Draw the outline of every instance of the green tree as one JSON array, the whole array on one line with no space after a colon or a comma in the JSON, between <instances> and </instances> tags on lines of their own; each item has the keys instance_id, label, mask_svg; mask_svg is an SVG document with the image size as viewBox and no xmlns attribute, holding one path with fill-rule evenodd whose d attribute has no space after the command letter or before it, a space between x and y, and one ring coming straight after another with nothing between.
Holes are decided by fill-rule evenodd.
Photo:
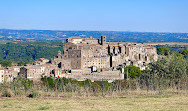
<instances>
[{"instance_id":1,"label":"green tree","mask_svg":"<svg viewBox=\"0 0 188 111\"><path fill-rule=\"evenodd\" d=\"M184 55L188 55L188 50L184 50L180 51L181 54Z\"/></svg>"},{"instance_id":2,"label":"green tree","mask_svg":"<svg viewBox=\"0 0 188 111\"><path fill-rule=\"evenodd\" d=\"M18 66L22 66L26 64L25 62L21 61L19 63L18 61Z\"/></svg>"},{"instance_id":3,"label":"green tree","mask_svg":"<svg viewBox=\"0 0 188 111\"><path fill-rule=\"evenodd\" d=\"M157 53L160 55L167 55L171 52L170 51L168 48L164 47L158 47L157 49Z\"/></svg>"},{"instance_id":4,"label":"green tree","mask_svg":"<svg viewBox=\"0 0 188 111\"><path fill-rule=\"evenodd\" d=\"M3 67L11 67L12 65L12 61L8 60L2 60L0 63Z\"/></svg>"},{"instance_id":5,"label":"green tree","mask_svg":"<svg viewBox=\"0 0 188 111\"><path fill-rule=\"evenodd\" d=\"M128 71L128 76L133 79L136 78L140 77L141 73L141 72L140 68L132 65L128 66L125 68L125 74L126 76Z\"/></svg>"},{"instance_id":6,"label":"green tree","mask_svg":"<svg viewBox=\"0 0 188 111\"><path fill-rule=\"evenodd\" d=\"M185 75L187 75L188 73L187 71L188 67L188 59L184 58L183 57L183 56L176 53L172 53L172 54L165 57L160 57L157 62L152 62L154 63L149 64L149 70L147 71L148 73L147 75L151 77L149 78L163 78L172 80L177 79L179 79Z\"/></svg>"}]
</instances>

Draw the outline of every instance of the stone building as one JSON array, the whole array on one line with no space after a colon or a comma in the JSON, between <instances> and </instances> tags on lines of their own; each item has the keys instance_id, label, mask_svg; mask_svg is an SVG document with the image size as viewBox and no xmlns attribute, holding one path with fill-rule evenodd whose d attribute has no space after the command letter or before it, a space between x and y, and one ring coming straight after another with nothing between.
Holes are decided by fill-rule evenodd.
<instances>
[{"instance_id":1,"label":"stone building","mask_svg":"<svg viewBox=\"0 0 188 111\"><path fill-rule=\"evenodd\" d=\"M63 53L60 51L58 51L58 55L51 59L50 61L44 58L40 58L31 64L27 64L26 66L19 67L17 66L6 69L0 69L0 82L4 82L4 79L8 80L12 80L12 78L17 76L18 74L24 78L27 78L33 80L39 80L43 76L49 76L51 75L55 77L60 77L73 78L79 80L91 79L92 81L99 80L106 80L111 81L119 79L124 79L124 72L123 68L129 65L139 66L141 70L145 70L147 64L153 61L157 61L157 55L156 48L139 43L126 43L110 42L106 42L106 36L102 34L101 40L93 38L92 36L88 38L75 37L71 37L67 39L65 44L63 46Z\"/></svg>"},{"instance_id":2,"label":"stone building","mask_svg":"<svg viewBox=\"0 0 188 111\"><path fill-rule=\"evenodd\" d=\"M0 70L0 83L3 83L4 81L4 68L1 67Z\"/></svg>"},{"instance_id":3,"label":"stone building","mask_svg":"<svg viewBox=\"0 0 188 111\"><path fill-rule=\"evenodd\" d=\"M14 66L12 67L0 67L0 83L5 82L5 81L8 82L12 81L18 74L18 73L20 70L20 66Z\"/></svg>"},{"instance_id":4,"label":"stone building","mask_svg":"<svg viewBox=\"0 0 188 111\"><path fill-rule=\"evenodd\" d=\"M109 51L108 52L112 55L111 58L111 67L114 67L120 64L131 65L131 64L141 68L142 69L144 69L143 66L153 61L156 61L158 57L156 50L156 48L154 47L149 46L141 44L141 43L109 43L108 46Z\"/></svg>"},{"instance_id":5,"label":"stone building","mask_svg":"<svg viewBox=\"0 0 188 111\"><path fill-rule=\"evenodd\" d=\"M93 80L95 77L95 81L98 78L106 80L114 80L111 78L122 79L124 77L119 75L123 73L125 72L122 72L123 68L124 67L128 65L133 65L138 67L142 70L144 70L147 64L158 59L157 58L156 48L138 43L130 43L106 42L106 36L102 34L101 38L101 42L99 39L94 39L93 37L85 38L75 37L71 37L66 40L67 41L64 45L64 49L63 54L59 51L57 56L56 56L51 60L53 65L58 65L59 68L63 71L68 71L72 72L66 77L74 78L80 80L84 80L84 78L88 78ZM121 73L117 73L117 70L120 70ZM102 76L101 77L98 75L102 74Z\"/></svg>"},{"instance_id":6,"label":"stone building","mask_svg":"<svg viewBox=\"0 0 188 111\"><path fill-rule=\"evenodd\" d=\"M54 69L57 69L57 66L50 63L40 63L38 64L32 64L25 66L21 67L20 70L19 75L23 77L24 78L25 78L32 80L36 80L34 81L41 80L39 79L43 76L47 76L54 75ZM35 62L37 62L36 60Z\"/></svg>"},{"instance_id":7,"label":"stone building","mask_svg":"<svg viewBox=\"0 0 188 111\"><path fill-rule=\"evenodd\" d=\"M20 70L20 66L12 66L14 67L10 67L4 68L4 77L6 82L10 82L11 81L16 77L17 77L18 74Z\"/></svg>"},{"instance_id":8,"label":"stone building","mask_svg":"<svg viewBox=\"0 0 188 111\"><path fill-rule=\"evenodd\" d=\"M98 68L108 68L110 67L109 63L110 58L108 55L108 50L106 46L106 36L101 36L102 41L99 44L99 40L91 37L87 38L73 37L67 39L67 43L65 44L64 45L64 54L62 55L58 53L58 56L54 57L52 64L59 64L60 68L61 68L64 70L80 69L91 68L92 66L96 66ZM59 57L60 56L62 57Z\"/></svg>"},{"instance_id":9,"label":"stone building","mask_svg":"<svg viewBox=\"0 0 188 111\"><path fill-rule=\"evenodd\" d=\"M106 37L107 36L103 35L101 37L101 41L98 40L100 39L94 39L93 37L85 38L75 37L71 37L67 39L67 43L64 44L64 51L62 55L61 52L58 52L58 56L54 57L54 59L52 59L54 65L55 64L59 64L59 68L63 70L68 70L79 69L86 70L84 69L95 67L100 70L101 69L110 69L116 67L120 65L131 65L131 64L139 67L144 70L143 66L150 62L158 60L157 59L157 57L156 48L138 43L119 43L115 42L107 43L106 41Z\"/></svg>"}]
</instances>

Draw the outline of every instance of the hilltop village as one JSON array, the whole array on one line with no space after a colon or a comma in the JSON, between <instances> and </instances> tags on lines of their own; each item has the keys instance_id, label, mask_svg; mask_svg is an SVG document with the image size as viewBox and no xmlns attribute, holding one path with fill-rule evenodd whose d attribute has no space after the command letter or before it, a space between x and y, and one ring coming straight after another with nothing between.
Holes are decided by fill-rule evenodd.
<instances>
[{"instance_id":1,"label":"hilltop village","mask_svg":"<svg viewBox=\"0 0 188 111\"><path fill-rule=\"evenodd\" d=\"M115 80L119 80L124 79L124 73L125 75L124 68L129 65L133 65L138 67L142 70L144 70L147 64L153 61L156 61L158 57L157 55L156 48L139 43L126 43L110 42L106 42L106 36L102 34L101 40L93 38L92 36L88 38L75 37L71 37L67 39L63 47L63 53L60 51L58 51L58 55L50 60L43 58L37 60L31 64L28 64L24 66L15 66L6 68L2 67L0 69L0 82L8 81L12 81L15 77L19 75L25 78L30 79L35 81L40 80L40 78L45 76L58 77L72 78L81 81L88 79L93 81L100 80L106 80L110 82Z\"/></svg>"}]
</instances>

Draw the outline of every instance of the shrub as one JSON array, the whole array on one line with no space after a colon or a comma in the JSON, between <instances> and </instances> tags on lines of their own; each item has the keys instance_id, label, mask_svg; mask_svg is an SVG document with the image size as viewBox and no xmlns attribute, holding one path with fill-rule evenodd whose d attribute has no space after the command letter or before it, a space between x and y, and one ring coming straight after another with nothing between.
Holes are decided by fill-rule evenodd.
<instances>
[{"instance_id":1,"label":"shrub","mask_svg":"<svg viewBox=\"0 0 188 111\"><path fill-rule=\"evenodd\" d=\"M40 110L46 110L50 108L46 106L45 106L43 106L38 109Z\"/></svg>"},{"instance_id":2,"label":"shrub","mask_svg":"<svg viewBox=\"0 0 188 111\"><path fill-rule=\"evenodd\" d=\"M141 73L141 72L140 68L132 65L128 66L125 68L125 75L127 76L127 72L128 72L128 76L130 76L125 78L129 79L127 78L131 77L129 78L133 78L132 79L140 77ZM128 70L129 71L127 71L127 70Z\"/></svg>"},{"instance_id":3,"label":"shrub","mask_svg":"<svg viewBox=\"0 0 188 111\"><path fill-rule=\"evenodd\" d=\"M28 96L31 98L35 98L39 96L39 92L35 91L33 92L31 92L33 93Z\"/></svg>"},{"instance_id":4,"label":"shrub","mask_svg":"<svg viewBox=\"0 0 188 111\"><path fill-rule=\"evenodd\" d=\"M24 95L25 92L21 90L16 90L14 93L15 96L20 96Z\"/></svg>"},{"instance_id":5,"label":"shrub","mask_svg":"<svg viewBox=\"0 0 188 111\"><path fill-rule=\"evenodd\" d=\"M12 94L11 90L4 90L6 91L2 92L2 97L12 97L13 96L13 92Z\"/></svg>"}]
</instances>

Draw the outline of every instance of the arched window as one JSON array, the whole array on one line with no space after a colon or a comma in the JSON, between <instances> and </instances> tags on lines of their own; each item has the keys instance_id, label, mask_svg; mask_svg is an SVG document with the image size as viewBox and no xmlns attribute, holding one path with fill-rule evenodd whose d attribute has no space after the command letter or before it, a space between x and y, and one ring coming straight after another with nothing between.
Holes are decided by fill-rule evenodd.
<instances>
[{"instance_id":1,"label":"arched window","mask_svg":"<svg viewBox=\"0 0 188 111\"><path fill-rule=\"evenodd\" d=\"M145 56L145 61L147 61L147 56Z\"/></svg>"}]
</instances>

